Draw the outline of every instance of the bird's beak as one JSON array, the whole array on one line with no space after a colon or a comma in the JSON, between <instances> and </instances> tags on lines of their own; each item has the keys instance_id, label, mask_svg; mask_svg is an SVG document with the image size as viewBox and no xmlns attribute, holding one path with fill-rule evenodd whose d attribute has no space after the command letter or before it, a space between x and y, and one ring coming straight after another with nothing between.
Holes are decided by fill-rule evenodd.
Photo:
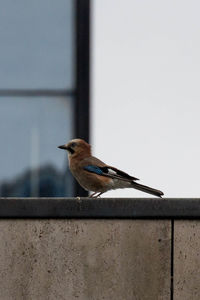
<instances>
[{"instance_id":1,"label":"bird's beak","mask_svg":"<svg viewBox=\"0 0 200 300\"><path fill-rule=\"evenodd\" d=\"M60 149L67 150L68 150L68 149L67 145L62 145L57 147Z\"/></svg>"}]
</instances>

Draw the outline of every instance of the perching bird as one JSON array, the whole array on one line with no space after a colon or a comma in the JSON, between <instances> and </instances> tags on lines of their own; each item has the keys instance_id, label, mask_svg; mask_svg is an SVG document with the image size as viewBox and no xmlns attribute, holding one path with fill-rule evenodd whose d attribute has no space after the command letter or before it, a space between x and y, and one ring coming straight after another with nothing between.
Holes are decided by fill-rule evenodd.
<instances>
[{"instance_id":1,"label":"perching bird","mask_svg":"<svg viewBox=\"0 0 200 300\"><path fill-rule=\"evenodd\" d=\"M139 179L129 175L126 173L114 167L108 165L103 162L95 157L91 156L91 147L88 143L81 139L74 139L63 145L57 147L68 151L69 166L71 171L73 175L82 187L86 190L95 192L90 196L95 198L108 191L120 188L134 188L141 191L160 197L165 194L161 191L135 182Z\"/></svg>"}]
</instances>

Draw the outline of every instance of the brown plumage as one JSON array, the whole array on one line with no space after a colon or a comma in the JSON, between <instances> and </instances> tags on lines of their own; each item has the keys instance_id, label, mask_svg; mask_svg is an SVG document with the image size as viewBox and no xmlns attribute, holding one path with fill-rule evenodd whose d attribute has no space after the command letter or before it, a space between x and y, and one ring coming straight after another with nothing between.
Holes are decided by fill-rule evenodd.
<instances>
[{"instance_id":1,"label":"brown plumage","mask_svg":"<svg viewBox=\"0 0 200 300\"><path fill-rule=\"evenodd\" d=\"M160 197L164 195L162 191L140 184L134 181L140 180L114 167L108 165L103 162L97 158L91 155L91 147L88 143L81 139L75 139L64 145L57 147L68 151L69 166L72 173L82 187L87 190L95 192L92 196L94 196L98 193L97 197L103 193L109 190L121 188L134 188L141 191Z\"/></svg>"}]
</instances>

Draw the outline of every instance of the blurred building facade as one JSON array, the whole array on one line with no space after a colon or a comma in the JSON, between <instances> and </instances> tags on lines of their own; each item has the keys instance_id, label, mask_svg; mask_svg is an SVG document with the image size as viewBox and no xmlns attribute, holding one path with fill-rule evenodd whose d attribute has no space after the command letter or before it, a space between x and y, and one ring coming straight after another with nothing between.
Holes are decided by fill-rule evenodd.
<instances>
[{"instance_id":1,"label":"blurred building facade","mask_svg":"<svg viewBox=\"0 0 200 300\"><path fill-rule=\"evenodd\" d=\"M28 3L24 0L16 1L10 1L0 0L0 36L1 40L0 53L0 134L2 142L1 147L0 192L0 196L26 196L74 196L76 187L68 170L66 153L58 150L57 146L76 136L88 139L89 133L88 119L89 109L89 77L85 76L84 80L86 91L81 89L83 82L78 70L82 67L83 55L87 52L87 59L84 63L86 74L89 74L89 39L80 40L80 29L89 37L89 1L60 0L56 1L51 0L33 1ZM81 106L85 107L83 112Z\"/></svg>"}]
</instances>

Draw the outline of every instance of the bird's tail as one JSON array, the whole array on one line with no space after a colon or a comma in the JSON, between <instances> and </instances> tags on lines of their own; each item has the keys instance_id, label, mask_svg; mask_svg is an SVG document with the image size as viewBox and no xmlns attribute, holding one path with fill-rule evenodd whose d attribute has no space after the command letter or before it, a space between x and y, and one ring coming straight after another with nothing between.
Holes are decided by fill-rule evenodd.
<instances>
[{"instance_id":1,"label":"bird's tail","mask_svg":"<svg viewBox=\"0 0 200 300\"><path fill-rule=\"evenodd\" d=\"M161 197L165 194L161 191L147 186L134 182L132 182L132 187L139 190L153 195L158 197L163 198Z\"/></svg>"}]
</instances>

